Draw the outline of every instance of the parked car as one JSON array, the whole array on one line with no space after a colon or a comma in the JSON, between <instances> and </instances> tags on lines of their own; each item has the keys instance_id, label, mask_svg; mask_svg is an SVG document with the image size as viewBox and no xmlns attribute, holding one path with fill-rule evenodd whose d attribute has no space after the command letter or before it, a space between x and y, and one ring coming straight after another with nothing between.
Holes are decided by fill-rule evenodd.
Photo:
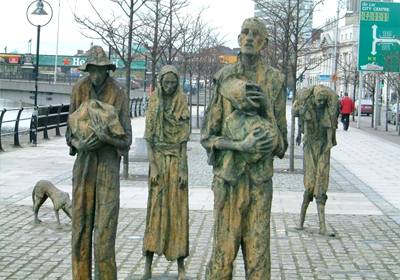
<instances>
[{"instance_id":1,"label":"parked car","mask_svg":"<svg viewBox=\"0 0 400 280\"><path fill-rule=\"evenodd\" d=\"M190 86L190 84L188 83L186 83L183 90L184 90L185 93L188 93L189 92L189 88L190 89L190 93L192 94L196 94L197 92L197 88L193 83L191 89Z\"/></svg>"},{"instance_id":2,"label":"parked car","mask_svg":"<svg viewBox=\"0 0 400 280\"><path fill-rule=\"evenodd\" d=\"M364 114L366 114L368 116L373 113L373 105L372 100L368 100L362 99L361 102L361 115ZM358 108L359 100L356 100L355 105L355 114L358 115L358 111L357 113Z\"/></svg>"},{"instance_id":3,"label":"parked car","mask_svg":"<svg viewBox=\"0 0 400 280\"><path fill-rule=\"evenodd\" d=\"M130 88L133 89L139 89L140 87L140 83L137 82L133 80L131 80L130 83ZM124 86L125 88L126 82L126 78L120 77L115 79L123 85L121 86Z\"/></svg>"},{"instance_id":4,"label":"parked car","mask_svg":"<svg viewBox=\"0 0 400 280\"><path fill-rule=\"evenodd\" d=\"M132 80L131 81L131 89L139 89L140 87L140 83L136 81Z\"/></svg>"},{"instance_id":5,"label":"parked car","mask_svg":"<svg viewBox=\"0 0 400 280\"><path fill-rule=\"evenodd\" d=\"M397 103L396 103L392 105L387 112L387 119L388 123L391 123L396 124L398 115L400 119L400 108L397 107ZM396 114L397 111L397 116Z\"/></svg>"}]
</instances>

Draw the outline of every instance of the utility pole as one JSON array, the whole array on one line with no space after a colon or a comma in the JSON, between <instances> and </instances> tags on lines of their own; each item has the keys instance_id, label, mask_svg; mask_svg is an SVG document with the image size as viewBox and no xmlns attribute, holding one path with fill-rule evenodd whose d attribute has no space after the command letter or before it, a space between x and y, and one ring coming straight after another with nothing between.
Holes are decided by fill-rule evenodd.
<instances>
[{"instance_id":1,"label":"utility pole","mask_svg":"<svg viewBox=\"0 0 400 280\"><path fill-rule=\"evenodd\" d=\"M332 77L333 89L336 93L336 80L333 79L333 76L337 77L338 55L338 43L339 35L338 37L339 28L338 30L339 24L339 16L341 0L338 0L337 4L336 23L335 37L334 54L334 58L333 71L332 69L333 74Z\"/></svg>"}]
</instances>

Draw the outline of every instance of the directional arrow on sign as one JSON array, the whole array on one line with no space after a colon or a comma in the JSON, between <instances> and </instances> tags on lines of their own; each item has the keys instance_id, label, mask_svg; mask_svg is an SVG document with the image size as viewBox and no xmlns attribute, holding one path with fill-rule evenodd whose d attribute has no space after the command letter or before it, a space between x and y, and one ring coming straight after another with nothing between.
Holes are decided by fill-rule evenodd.
<instances>
[{"instance_id":1,"label":"directional arrow on sign","mask_svg":"<svg viewBox=\"0 0 400 280\"><path fill-rule=\"evenodd\" d=\"M372 28L373 32L372 33L373 40L372 45L372 49L371 54L373 55L377 55L376 48L377 43L384 43L391 44L396 43L400 45L400 40L396 39L393 38L395 37L389 38L377 38L377 31L378 27L377 25L373 25Z\"/></svg>"}]
</instances>

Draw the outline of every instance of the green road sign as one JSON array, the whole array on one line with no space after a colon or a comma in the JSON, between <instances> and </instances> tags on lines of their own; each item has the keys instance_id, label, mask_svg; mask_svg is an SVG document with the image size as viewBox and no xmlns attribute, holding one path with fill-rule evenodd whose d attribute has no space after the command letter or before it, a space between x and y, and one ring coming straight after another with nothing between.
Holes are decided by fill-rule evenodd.
<instances>
[{"instance_id":1,"label":"green road sign","mask_svg":"<svg viewBox=\"0 0 400 280\"><path fill-rule=\"evenodd\" d=\"M400 3L386 2L361 1L360 8L360 23L358 63L358 71L364 71L395 72L400 72Z\"/></svg>"}]
</instances>

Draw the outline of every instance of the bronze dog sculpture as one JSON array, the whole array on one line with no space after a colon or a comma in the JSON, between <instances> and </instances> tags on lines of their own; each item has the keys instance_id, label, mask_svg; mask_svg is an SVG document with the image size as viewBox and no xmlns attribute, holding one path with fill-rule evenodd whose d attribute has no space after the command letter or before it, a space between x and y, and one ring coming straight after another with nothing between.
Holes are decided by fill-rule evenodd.
<instances>
[{"instance_id":1,"label":"bronze dog sculpture","mask_svg":"<svg viewBox=\"0 0 400 280\"><path fill-rule=\"evenodd\" d=\"M58 225L58 227L61 227L58 210L62 209L71 220L73 215L71 215L72 209L72 204L68 193L60 190L53 185L50 181L45 180L41 180L36 183L32 193L33 206L34 218L34 222L37 224L41 222L38 218L38 213L40 208L45 201L49 198L51 199L53 203Z\"/></svg>"}]
</instances>

